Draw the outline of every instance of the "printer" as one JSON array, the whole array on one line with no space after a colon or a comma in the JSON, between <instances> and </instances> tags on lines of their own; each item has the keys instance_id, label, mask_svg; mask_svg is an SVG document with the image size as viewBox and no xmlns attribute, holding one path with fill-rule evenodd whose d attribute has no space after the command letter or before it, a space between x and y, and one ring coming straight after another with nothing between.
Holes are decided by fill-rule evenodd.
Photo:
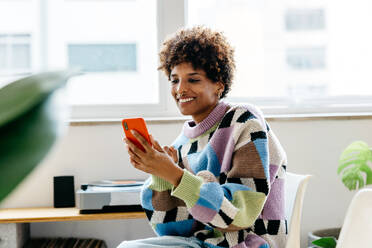
<instances>
[{"instance_id":1,"label":"printer","mask_svg":"<svg viewBox=\"0 0 372 248\"><path fill-rule=\"evenodd\" d=\"M77 204L81 214L113 212L143 211L143 210L140 204L140 194L144 181L134 180L104 180L86 184L82 184L80 188L76 193L78 199Z\"/></svg>"}]
</instances>

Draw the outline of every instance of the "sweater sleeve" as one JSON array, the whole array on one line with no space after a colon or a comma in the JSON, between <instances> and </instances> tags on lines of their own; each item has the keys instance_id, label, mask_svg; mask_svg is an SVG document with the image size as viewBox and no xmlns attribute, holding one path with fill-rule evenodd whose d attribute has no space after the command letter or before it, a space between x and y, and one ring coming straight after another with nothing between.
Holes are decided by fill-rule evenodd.
<instances>
[{"instance_id":1,"label":"sweater sleeve","mask_svg":"<svg viewBox=\"0 0 372 248\"><path fill-rule=\"evenodd\" d=\"M191 235L192 228L195 221L189 213L184 202L178 198L171 196L171 190L173 186L171 183L157 176L151 175L146 181L141 192L141 204L153 229L157 235L163 236L164 235L187 236Z\"/></svg>"},{"instance_id":2,"label":"sweater sleeve","mask_svg":"<svg viewBox=\"0 0 372 248\"><path fill-rule=\"evenodd\" d=\"M176 197L171 196L170 192L173 185L162 179L157 177L151 176L146 181L141 192L141 204L144 210L152 228L156 234L161 236L165 235L180 236L190 236L191 234L194 221L187 209L184 202Z\"/></svg>"},{"instance_id":3,"label":"sweater sleeve","mask_svg":"<svg viewBox=\"0 0 372 248\"><path fill-rule=\"evenodd\" d=\"M195 219L209 226L226 231L234 231L251 227L262 211L270 189L269 150L266 126L264 128L258 119L251 119L237 126L233 134L230 138L236 140L231 158L231 167L226 171L221 171L219 181L207 179L214 175L205 176L207 171L194 175L185 169L180 183L177 187L172 189L172 195L182 199Z\"/></svg>"}]
</instances>

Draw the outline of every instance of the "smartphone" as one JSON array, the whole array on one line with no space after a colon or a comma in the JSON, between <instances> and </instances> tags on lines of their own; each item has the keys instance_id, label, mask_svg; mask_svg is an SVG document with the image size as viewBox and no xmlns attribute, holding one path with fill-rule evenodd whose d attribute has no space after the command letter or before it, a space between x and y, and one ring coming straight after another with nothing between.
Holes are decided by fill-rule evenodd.
<instances>
[{"instance_id":1,"label":"smartphone","mask_svg":"<svg viewBox=\"0 0 372 248\"><path fill-rule=\"evenodd\" d=\"M131 132L130 130L134 130L136 131L144 137L151 146L151 142L149 134L147 129L146 124L143 118L130 118L128 119L123 119L122 122L123 129L127 139L128 139L132 142L139 148L143 151L145 151L144 147L140 144L140 143Z\"/></svg>"}]
</instances>

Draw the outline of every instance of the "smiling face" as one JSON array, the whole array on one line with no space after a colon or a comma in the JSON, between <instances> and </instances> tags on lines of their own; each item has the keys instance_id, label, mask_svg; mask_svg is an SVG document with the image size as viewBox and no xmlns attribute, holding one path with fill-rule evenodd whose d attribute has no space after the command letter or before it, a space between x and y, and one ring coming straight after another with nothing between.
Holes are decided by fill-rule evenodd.
<instances>
[{"instance_id":1,"label":"smiling face","mask_svg":"<svg viewBox=\"0 0 372 248\"><path fill-rule=\"evenodd\" d=\"M200 69L194 69L191 63L186 63L186 62L175 66L170 73L170 78L172 86L171 93L175 100L178 107L183 115L191 115L193 119L196 123L199 123L209 115L217 104L219 99L218 92L222 93L224 86L222 82L214 82L209 79L204 71Z\"/></svg>"}]
</instances>

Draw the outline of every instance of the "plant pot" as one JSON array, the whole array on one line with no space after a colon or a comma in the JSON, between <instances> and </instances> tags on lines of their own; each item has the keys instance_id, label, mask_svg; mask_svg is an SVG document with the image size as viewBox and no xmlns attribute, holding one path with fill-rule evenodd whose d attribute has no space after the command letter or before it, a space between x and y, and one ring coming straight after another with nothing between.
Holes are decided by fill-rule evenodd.
<instances>
[{"instance_id":1,"label":"plant pot","mask_svg":"<svg viewBox=\"0 0 372 248\"><path fill-rule=\"evenodd\" d=\"M322 229L313 231L308 233L308 248L315 248L320 247L313 244L312 245L312 241L316 240L320 238L327 237L334 237L337 239L338 239L341 229L342 228L330 228L326 229Z\"/></svg>"}]
</instances>

